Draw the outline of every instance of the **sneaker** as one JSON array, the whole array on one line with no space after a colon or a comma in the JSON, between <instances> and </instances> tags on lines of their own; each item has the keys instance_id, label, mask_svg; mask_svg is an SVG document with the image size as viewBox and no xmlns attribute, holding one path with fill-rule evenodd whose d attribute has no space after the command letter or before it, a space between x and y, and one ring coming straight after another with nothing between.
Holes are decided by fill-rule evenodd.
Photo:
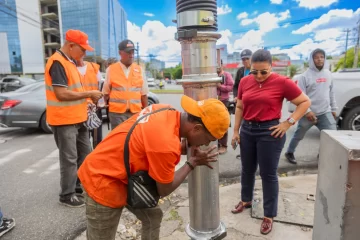
<instances>
[{"instance_id":1,"label":"sneaker","mask_svg":"<svg viewBox=\"0 0 360 240\"><path fill-rule=\"evenodd\" d=\"M3 218L3 221L1 225L0 226L0 237L4 235L6 233L13 229L15 226L15 219L11 219Z\"/></svg>"},{"instance_id":2,"label":"sneaker","mask_svg":"<svg viewBox=\"0 0 360 240\"><path fill-rule=\"evenodd\" d=\"M69 207L75 208L79 207L83 207L85 204L84 200L80 199L75 194L73 195L68 199L64 200L60 199L59 202L62 205Z\"/></svg>"},{"instance_id":3,"label":"sneaker","mask_svg":"<svg viewBox=\"0 0 360 240\"><path fill-rule=\"evenodd\" d=\"M285 153L285 156L288 161L293 164L297 164L297 162L293 153Z\"/></svg>"}]
</instances>

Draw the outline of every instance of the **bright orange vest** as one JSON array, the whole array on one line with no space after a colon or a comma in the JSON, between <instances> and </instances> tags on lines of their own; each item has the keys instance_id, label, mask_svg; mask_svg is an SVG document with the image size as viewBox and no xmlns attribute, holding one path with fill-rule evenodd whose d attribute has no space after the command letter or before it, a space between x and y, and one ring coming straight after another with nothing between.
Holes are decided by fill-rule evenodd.
<instances>
[{"instance_id":1,"label":"bright orange vest","mask_svg":"<svg viewBox=\"0 0 360 240\"><path fill-rule=\"evenodd\" d=\"M99 90L99 85L97 77L97 75L99 71L100 66L98 64L89 62L85 62L85 63L87 66L85 75L82 82L84 90L87 91L95 90Z\"/></svg>"},{"instance_id":2,"label":"bright orange vest","mask_svg":"<svg viewBox=\"0 0 360 240\"><path fill-rule=\"evenodd\" d=\"M141 91L143 83L142 72L140 66L134 63L130 67L130 71L127 79L121 67L120 63L116 63L109 66L109 80L111 87L109 103L109 112L123 113L129 110L134 113L140 112L142 107L141 100Z\"/></svg>"},{"instance_id":3,"label":"bright orange vest","mask_svg":"<svg viewBox=\"0 0 360 240\"><path fill-rule=\"evenodd\" d=\"M46 96L47 101L46 106L46 119L49 125L55 125L53 126L74 124L83 122L87 120L87 104L86 99L84 99L73 101L59 101L56 97L52 84L52 79L49 73L51 67L54 61L59 61L63 67L64 67L68 82L68 90L76 92L84 92L81 82L81 76L75 64L69 61L63 57L60 53L56 52L51 56L47 62L45 69L45 74Z\"/></svg>"}]
</instances>

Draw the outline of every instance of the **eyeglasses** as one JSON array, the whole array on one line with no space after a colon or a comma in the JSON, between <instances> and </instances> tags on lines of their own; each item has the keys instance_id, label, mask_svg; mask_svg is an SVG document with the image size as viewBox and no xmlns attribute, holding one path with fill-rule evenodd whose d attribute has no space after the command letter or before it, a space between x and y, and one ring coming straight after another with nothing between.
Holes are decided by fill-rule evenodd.
<instances>
[{"instance_id":1,"label":"eyeglasses","mask_svg":"<svg viewBox=\"0 0 360 240\"><path fill-rule=\"evenodd\" d=\"M250 74L257 76L260 71L261 76L262 75L266 75L271 71L269 70L254 70L250 71Z\"/></svg>"}]
</instances>

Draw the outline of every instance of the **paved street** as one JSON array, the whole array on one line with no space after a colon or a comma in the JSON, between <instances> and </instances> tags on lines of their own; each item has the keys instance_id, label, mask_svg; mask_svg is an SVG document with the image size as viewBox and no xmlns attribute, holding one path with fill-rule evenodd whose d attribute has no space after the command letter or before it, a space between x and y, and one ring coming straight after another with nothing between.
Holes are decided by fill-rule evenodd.
<instances>
[{"instance_id":1,"label":"paved street","mask_svg":"<svg viewBox=\"0 0 360 240\"><path fill-rule=\"evenodd\" d=\"M1 173L0 190L0 205L5 215L16 219L16 226L14 230L8 234L4 235L1 240L26 239L46 240L51 239L71 239L85 228L85 221L84 208L80 209L69 209L58 204L59 180L59 175L58 152L53 139L52 135L42 133L41 131L17 128L15 129L4 129L0 128L0 169ZM316 163L316 159L319 141L319 133L316 129L312 129L300 145L296 155L301 162L301 165ZM228 153L220 157L220 173L222 177L234 177L239 175L240 171L240 161L235 158L237 153L229 147ZM160 101L163 103L170 103L176 108L180 110L180 94L159 94ZM282 157L280 164L280 168L284 169L290 166ZM284 107L284 117L287 117L286 106ZM106 133L108 128L105 124L103 128ZM288 135L291 136L294 128L290 130ZM232 134L230 134L229 141Z\"/></svg>"}]
</instances>

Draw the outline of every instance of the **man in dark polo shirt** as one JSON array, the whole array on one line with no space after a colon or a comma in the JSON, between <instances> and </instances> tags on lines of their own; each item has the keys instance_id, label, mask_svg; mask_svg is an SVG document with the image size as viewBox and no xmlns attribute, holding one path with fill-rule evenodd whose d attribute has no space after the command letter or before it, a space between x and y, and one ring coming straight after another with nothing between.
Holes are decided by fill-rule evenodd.
<instances>
[{"instance_id":1,"label":"man in dark polo shirt","mask_svg":"<svg viewBox=\"0 0 360 240\"><path fill-rule=\"evenodd\" d=\"M70 30L66 32L66 40L63 46L50 57L46 65L45 78L47 103L46 114L47 121L51 127L53 131L56 144L59 150L60 170L60 183L61 189L59 203L69 207L79 207L84 206L84 202L82 198L78 198L76 193L80 194L83 192L77 177L77 171L86 156L90 153L91 149L88 130L83 124L87 119L87 98L91 98L93 102L97 102L103 95L99 90L84 91L81 81L81 76L76 66L75 62L85 56L87 50L91 51L93 50L88 44L88 36L84 33L78 30Z\"/></svg>"}]
</instances>

